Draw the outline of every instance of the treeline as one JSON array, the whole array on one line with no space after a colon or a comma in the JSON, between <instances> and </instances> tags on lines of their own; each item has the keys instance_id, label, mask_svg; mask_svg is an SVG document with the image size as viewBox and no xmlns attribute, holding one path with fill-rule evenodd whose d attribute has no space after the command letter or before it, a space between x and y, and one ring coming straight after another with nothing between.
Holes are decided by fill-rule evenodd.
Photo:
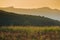
<instances>
[{"instance_id":1,"label":"treeline","mask_svg":"<svg viewBox=\"0 0 60 40\"><path fill-rule=\"evenodd\" d=\"M0 10L0 26L60 26L60 21L54 20L43 16L39 16L27 15L21 15L13 13Z\"/></svg>"}]
</instances>

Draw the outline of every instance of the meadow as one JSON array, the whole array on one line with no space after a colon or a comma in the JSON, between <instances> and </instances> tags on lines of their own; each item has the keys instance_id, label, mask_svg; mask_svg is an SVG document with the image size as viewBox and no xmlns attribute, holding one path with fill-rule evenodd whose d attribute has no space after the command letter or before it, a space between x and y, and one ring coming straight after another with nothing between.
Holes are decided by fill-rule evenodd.
<instances>
[{"instance_id":1,"label":"meadow","mask_svg":"<svg viewBox=\"0 0 60 40\"><path fill-rule=\"evenodd\" d=\"M43 26L45 27L35 26L15 26L3 27L4 26L0 27L0 40L60 40L60 27L58 26L49 26L51 27L45 26L47 27Z\"/></svg>"}]
</instances>

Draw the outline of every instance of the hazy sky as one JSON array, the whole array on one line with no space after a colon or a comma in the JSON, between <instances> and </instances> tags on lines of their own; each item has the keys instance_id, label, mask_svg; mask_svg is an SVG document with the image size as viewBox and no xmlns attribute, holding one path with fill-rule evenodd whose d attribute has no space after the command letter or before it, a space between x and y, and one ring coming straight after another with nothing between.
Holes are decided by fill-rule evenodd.
<instances>
[{"instance_id":1,"label":"hazy sky","mask_svg":"<svg viewBox=\"0 0 60 40\"><path fill-rule=\"evenodd\" d=\"M47 7L60 9L60 0L0 0L0 7L5 7L12 6L16 8L34 8Z\"/></svg>"}]
</instances>

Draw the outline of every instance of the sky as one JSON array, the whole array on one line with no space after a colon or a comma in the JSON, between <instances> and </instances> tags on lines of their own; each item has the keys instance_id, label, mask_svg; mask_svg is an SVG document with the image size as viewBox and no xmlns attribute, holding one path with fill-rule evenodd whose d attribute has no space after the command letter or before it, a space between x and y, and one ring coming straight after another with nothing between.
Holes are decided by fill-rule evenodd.
<instances>
[{"instance_id":1,"label":"sky","mask_svg":"<svg viewBox=\"0 0 60 40\"><path fill-rule=\"evenodd\" d=\"M49 7L55 9L60 9L60 0L0 0L0 7L8 7L13 6L15 8L38 8L45 7Z\"/></svg>"}]
</instances>

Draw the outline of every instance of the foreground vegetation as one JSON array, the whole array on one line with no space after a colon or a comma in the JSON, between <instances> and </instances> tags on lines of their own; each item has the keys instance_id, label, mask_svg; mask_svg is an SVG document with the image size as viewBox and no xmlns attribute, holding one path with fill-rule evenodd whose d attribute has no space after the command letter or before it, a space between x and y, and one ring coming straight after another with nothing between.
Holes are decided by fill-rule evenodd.
<instances>
[{"instance_id":1,"label":"foreground vegetation","mask_svg":"<svg viewBox=\"0 0 60 40\"><path fill-rule=\"evenodd\" d=\"M60 40L60 27L56 26L57 27L32 27L34 26L30 27L31 26L27 27L29 26L23 27L25 26L20 27L16 26L16 27L9 26L11 27L1 27L0 30L0 40Z\"/></svg>"}]
</instances>

